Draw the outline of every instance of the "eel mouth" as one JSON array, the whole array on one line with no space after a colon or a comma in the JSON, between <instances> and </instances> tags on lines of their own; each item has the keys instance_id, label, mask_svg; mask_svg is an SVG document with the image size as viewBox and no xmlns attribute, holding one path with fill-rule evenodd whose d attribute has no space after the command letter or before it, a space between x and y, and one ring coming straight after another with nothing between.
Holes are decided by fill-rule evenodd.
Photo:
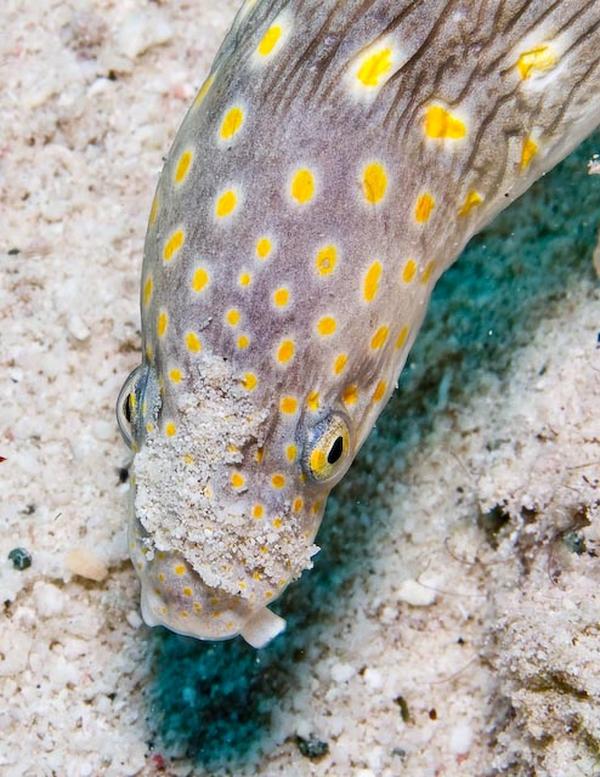
<instances>
[{"instance_id":1,"label":"eel mouth","mask_svg":"<svg viewBox=\"0 0 600 777\"><path fill-rule=\"evenodd\" d=\"M263 605L207 585L202 578L180 554L170 551L159 551L155 549L138 519L133 519L130 540L130 549L133 563L141 584L141 610L143 619L148 626L163 626L176 633L202 640L224 640L240 635L254 647L262 647L285 628L285 621Z\"/></svg>"}]
</instances>

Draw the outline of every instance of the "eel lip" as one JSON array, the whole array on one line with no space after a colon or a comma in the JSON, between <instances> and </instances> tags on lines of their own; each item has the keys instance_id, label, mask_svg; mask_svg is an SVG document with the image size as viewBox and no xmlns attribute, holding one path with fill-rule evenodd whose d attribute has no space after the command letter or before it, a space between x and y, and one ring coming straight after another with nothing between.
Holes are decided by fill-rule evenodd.
<instances>
[{"instance_id":1,"label":"eel lip","mask_svg":"<svg viewBox=\"0 0 600 777\"><path fill-rule=\"evenodd\" d=\"M142 617L146 625L150 627L161 625L161 623L155 616L149 604L144 584L141 587L140 606Z\"/></svg>"},{"instance_id":2,"label":"eel lip","mask_svg":"<svg viewBox=\"0 0 600 777\"><path fill-rule=\"evenodd\" d=\"M240 633L244 640L257 649L264 647L270 641L284 630L286 626L286 621L278 615L269 610L267 607L263 607L246 622Z\"/></svg>"}]
</instances>

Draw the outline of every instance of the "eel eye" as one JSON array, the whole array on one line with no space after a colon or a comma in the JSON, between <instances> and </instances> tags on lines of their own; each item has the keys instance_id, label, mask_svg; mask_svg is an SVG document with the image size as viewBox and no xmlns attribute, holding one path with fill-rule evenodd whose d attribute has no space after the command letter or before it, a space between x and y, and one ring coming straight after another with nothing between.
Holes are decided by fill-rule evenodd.
<instances>
[{"instance_id":1,"label":"eel eye","mask_svg":"<svg viewBox=\"0 0 600 777\"><path fill-rule=\"evenodd\" d=\"M140 369L139 366L129 375L120 391L117 401L116 408L116 413L118 425L123 438L128 447L133 448L133 438L132 429L138 408L138 398L136 392Z\"/></svg>"},{"instance_id":2,"label":"eel eye","mask_svg":"<svg viewBox=\"0 0 600 777\"><path fill-rule=\"evenodd\" d=\"M334 478L343 468L348 458L350 451L350 432L347 424L342 416L335 414L316 425L309 433L304 451L303 459L304 467L313 480L323 482Z\"/></svg>"}]
</instances>

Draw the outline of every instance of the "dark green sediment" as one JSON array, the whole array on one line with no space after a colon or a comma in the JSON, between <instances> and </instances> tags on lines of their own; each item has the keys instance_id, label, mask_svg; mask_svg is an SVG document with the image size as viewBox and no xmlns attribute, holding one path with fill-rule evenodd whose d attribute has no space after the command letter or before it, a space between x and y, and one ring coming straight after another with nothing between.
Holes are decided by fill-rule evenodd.
<instances>
[{"instance_id":1,"label":"dark green sediment","mask_svg":"<svg viewBox=\"0 0 600 777\"><path fill-rule=\"evenodd\" d=\"M204 643L177 636L157 628L151 637L155 674L146 709L156 736L154 747L163 752L189 756L212 772L229 765L232 770L255 757L270 729L271 714L284 697L294 693L298 676L303 676L304 645L326 638L358 573L364 574L377 551L370 540L374 533L373 516L381 515L382 498L376 487L387 469L392 445L396 464L410 458L447 404L464 402L484 389L490 373L505 374L516 347L526 344L540 321L551 316L557 304L574 291L580 296L593 287L592 253L600 220L600 178L587 175L587 162L600 148L600 134L596 134L470 242L460 261L437 283L426 319L395 394L349 473L330 499L317 543L322 547L313 567L272 607L288 620L288 631L258 652L239 639L218 643ZM295 743L295 731L288 732Z\"/></svg>"}]
</instances>

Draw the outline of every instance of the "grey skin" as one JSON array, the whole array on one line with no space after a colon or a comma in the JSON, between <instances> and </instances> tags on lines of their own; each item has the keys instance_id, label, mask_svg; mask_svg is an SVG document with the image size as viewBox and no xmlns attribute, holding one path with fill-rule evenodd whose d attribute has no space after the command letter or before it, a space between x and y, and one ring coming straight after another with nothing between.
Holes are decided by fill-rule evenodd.
<instances>
[{"instance_id":1,"label":"grey skin","mask_svg":"<svg viewBox=\"0 0 600 777\"><path fill-rule=\"evenodd\" d=\"M142 283L143 362L125 384L119 402L120 423L135 452L130 540L132 557L142 584L142 609L146 621L203 639L224 639L240 633L258 647L280 631L284 623L265 607L310 565L327 495L346 471L392 391L423 318L432 287L471 237L600 124L600 3L577 0L373 0L280 2L245 3L217 56L210 77L179 130L161 176L146 238ZM272 243L268 257L257 255L257 242L266 236ZM316 257L335 246L335 264Z\"/></svg>"}]
</instances>

